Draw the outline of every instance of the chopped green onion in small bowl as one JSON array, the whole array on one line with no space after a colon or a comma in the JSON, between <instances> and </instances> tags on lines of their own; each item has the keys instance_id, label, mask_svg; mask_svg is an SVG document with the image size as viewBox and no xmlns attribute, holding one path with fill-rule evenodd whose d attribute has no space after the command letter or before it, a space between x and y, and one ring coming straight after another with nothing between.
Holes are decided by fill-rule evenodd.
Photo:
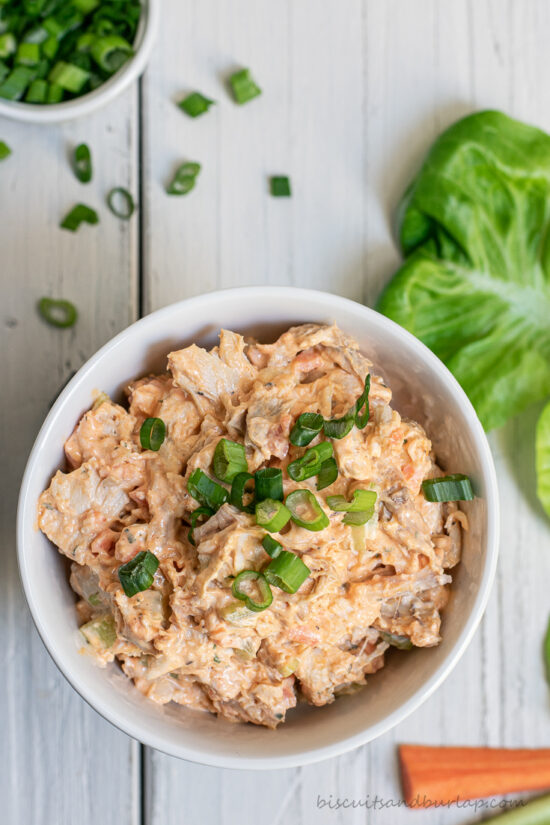
<instances>
[{"instance_id":1,"label":"chopped green onion in small bowl","mask_svg":"<svg viewBox=\"0 0 550 825\"><path fill-rule=\"evenodd\" d=\"M86 114L111 100L134 80L144 69L152 48L161 0L51 0L33 3L32 7L17 0L3 0L0 4L0 115L34 123L62 121Z\"/></svg>"}]
</instances>

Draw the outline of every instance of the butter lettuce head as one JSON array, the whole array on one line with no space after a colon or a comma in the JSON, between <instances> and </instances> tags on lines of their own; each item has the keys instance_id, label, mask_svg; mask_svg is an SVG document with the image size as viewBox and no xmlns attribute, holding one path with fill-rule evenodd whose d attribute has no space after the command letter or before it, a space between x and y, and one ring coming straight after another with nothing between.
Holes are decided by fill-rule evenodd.
<instances>
[{"instance_id":1,"label":"butter lettuce head","mask_svg":"<svg viewBox=\"0 0 550 825\"><path fill-rule=\"evenodd\" d=\"M536 435L536 458L537 480L537 494L547 514L550 518L550 402L544 409L538 421Z\"/></svg>"},{"instance_id":2,"label":"butter lettuce head","mask_svg":"<svg viewBox=\"0 0 550 825\"><path fill-rule=\"evenodd\" d=\"M439 356L463 386L486 430L499 426L531 403L550 395L550 135L493 110L470 115L454 124L435 141L419 173L407 191L400 208L399 233L405 261L379 299L378 309L416 335Z\"/></svg>"}]
</instances>

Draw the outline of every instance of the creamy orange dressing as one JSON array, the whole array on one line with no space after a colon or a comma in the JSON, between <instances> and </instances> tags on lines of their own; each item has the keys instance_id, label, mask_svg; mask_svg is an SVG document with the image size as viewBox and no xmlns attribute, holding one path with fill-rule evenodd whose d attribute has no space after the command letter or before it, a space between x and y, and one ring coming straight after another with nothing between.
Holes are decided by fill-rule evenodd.
<instances>
[{"instance_id":1,"label":"creamy orange dressing","mask_svg":"<svg viewBox=\"0 0 550 825\"><path fill-rule=\"evenodd\" d=\"M325 705L382 667L390 632L424 648L439 643L440 615L451 579L446 571L458 563L465 516L454 504L428 503L421 493L422 480L437 473L429 439L419 424L404 419L390 406L391 392L353 341L335 326L307 324L287 330L274 344L264 345L222 329L219 346L209 352L194 345L168 355L169 374L143 378L128 386L129 410L103 397L83 416L65 445L69 472L57 472L39 501L39 526L72 563L71 585L79 597L77 608L88 650L102 666L116 659L140 691L157 703L175 702L235 720L276 727L301 696L314 705ZM189 514L199 505L187 492L187 479L196 467L210 475L214 449L222 436L245 445L249 471L272 465L283 469L285 496L299 487L312 490L331 521L328 528L314 533L294 523L273 537L302 558L312 573L293 596L273 586L273 604L263 612L249 613L231 594L232 578L243 569L263 570L269 559L261 544L265 532L251 516L227 503L195 531L196 547L188 541ZM367 373L371 373L370 421L332 444L340 475L332 485L318 493L314 478L296 484L284 472L287 464L305 452L288 441L291 428L301 412L318 412L327 418L343 416L361 394ZM363 528L343 525L343 513L332 512L325 497L341 493L350 499L355 489L374 489L378 495L375 514ZM160 562L151 588L130 598L123 593L117 569L143 550L150 550ZM166 426L166 439L157 453L141 449L139 431L146 417L161 417Z\"/></svg>"}]
</instances>

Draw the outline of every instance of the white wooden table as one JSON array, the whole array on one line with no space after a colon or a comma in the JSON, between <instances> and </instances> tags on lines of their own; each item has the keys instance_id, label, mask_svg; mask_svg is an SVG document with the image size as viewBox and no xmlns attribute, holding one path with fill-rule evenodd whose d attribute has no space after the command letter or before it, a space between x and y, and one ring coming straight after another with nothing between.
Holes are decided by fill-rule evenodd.
<instances>
[{"instance_id":1,"label":"white wooden table","mask_svg":"<svg viewBox=\"0 0 550 825\"><path fill-rule=\"evenodd\" d=\"M394 747L399 742L541 746L550 744L550 704L542 668L541 641L549 610L550 528L535 500L533 472L533 410L491 437L503 496L502 549L498 577L486 616L465 656L436 696L389 734L343 757L302 769L262 773L216 770L179 761L142 747L106 723L78 697L52 664L35 631L20 589L15 556L14 517L19 481L33 439L59 386L104 342L139 316L175 300L218 287L258 283L289 284L320 288L371 304L400 261L389 231L396 202L434 136L456 118L476 108L496 107L550 130L550 1L536 0L165 0L164 18L153 60L142 82L95 116L62 126L41 128L0 121L0 137L11 145L14 156L0 165L1 333L1 517L0 820L7 825L189 825L346 823L453 823L479 821L480 812L444 810L416 813L400 808L318 809L317 799L399 800ZM69 298L82 313L75 330L61 331L46 326L36 315L35 302L42 295ZM234 66L250 66L265 94L245 107L233 105L223 83ZM167 198L163 187L176 165L187 158L204 164L196 190L187 198ZM104 206L105 193L114 185L126 186L140 198L140 213L129 223L117 221ZM79 199L101 209L101 223L72 235L57 228L60 218ZM96 175L88 188L78 183L68 168L69 148L84 139L93 147ZM195 87L220 102L196 122L183 116L173 101ZM291 175L294 193L291 200L269 198L266 177L274 173Z\"/></svg>"}]
</instances>

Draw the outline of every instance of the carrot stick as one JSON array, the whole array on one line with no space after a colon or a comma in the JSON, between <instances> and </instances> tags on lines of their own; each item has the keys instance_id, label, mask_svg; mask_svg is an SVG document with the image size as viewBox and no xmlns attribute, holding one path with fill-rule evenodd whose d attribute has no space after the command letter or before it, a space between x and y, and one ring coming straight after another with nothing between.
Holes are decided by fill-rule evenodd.
<instances>
[{"instance_id":1,"label":"carrot stick","mask_svg":"<svg viewBox=\"0 0 550 825\"><path fill-rule=\"evenodd\" d=\"M458 747L435 747L412 745L400 745L399 752L403 794L408 807L428 807L432 805L506 794L520 791L550 789L550 749L517 749Z\"/></svg>"}]
</instances>

